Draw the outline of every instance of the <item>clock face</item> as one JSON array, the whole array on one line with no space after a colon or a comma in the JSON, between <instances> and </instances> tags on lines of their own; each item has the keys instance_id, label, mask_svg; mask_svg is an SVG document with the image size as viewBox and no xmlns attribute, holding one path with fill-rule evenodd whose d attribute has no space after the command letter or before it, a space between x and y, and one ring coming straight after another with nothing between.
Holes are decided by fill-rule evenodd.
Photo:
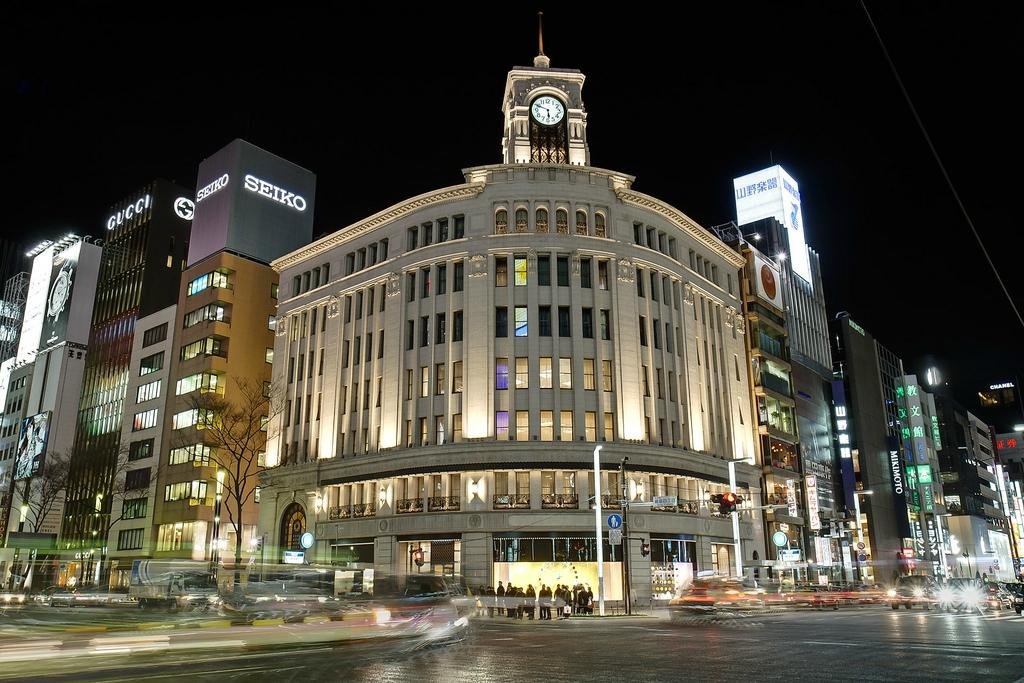
<instances>
[{"instance_id":1,"label":"clock face","mask_svg":"<svg viewBox=\"0 0 1024 683\"><path fill-rule=\"evenodd\" d=\"M539 123L543 125L554 125L560 122L564 116L565 112L564 105L554 97L545 95L538 98L531 104L531 113L534 119Z\"/></svg>"},{"instance_id":2,"label":"clock face","mask_svg":"<svg viewBox=\"0 0 1024 683\"><path fill-rule=\"evenodd\" d=\"M54 282L50 295L48 305L48 315L56 319L63 311L70 293L71 283L71 274L69 270L62 270L58 275Z\"/></svg>"}]
</instances>

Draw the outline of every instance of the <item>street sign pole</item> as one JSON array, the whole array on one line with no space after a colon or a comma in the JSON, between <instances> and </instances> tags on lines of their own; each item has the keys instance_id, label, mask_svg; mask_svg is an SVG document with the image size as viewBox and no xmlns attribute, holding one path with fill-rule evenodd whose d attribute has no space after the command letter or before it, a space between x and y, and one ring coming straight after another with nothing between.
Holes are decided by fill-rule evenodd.
<instances>
[{"instance_id":1,"label":"street sign pole","mask_svg":"<svg viewBox=\"0 0 1024 683\"><path fill-rule=\"evenodd\" d=\"M601 497L600 452L602 448L600 444L595 446L593 453L594 478L593 478L595 491L590 492L594 495L595 505L595 528L597 547L598 597L599 609L599 616L605 616L604 566L603 559L603 537Z\"/></svg>"},{"instance_id":2,"label":"street sign pole","mask_svg":"<svg viewBox=\"0 0 1024 683\"><path fill-rule=\"evenodd\" d=\"M625 464L628 460L628 456L623 458L620 464L620 475L622 495L622 533L624 538L623 549L623 590L625 610L627 615L631 615L631 598L629 564L630 546L627 523L627 513L629 505L628 494L628 488L626 482L626 475Z\"/></svg>"}]
</instances>

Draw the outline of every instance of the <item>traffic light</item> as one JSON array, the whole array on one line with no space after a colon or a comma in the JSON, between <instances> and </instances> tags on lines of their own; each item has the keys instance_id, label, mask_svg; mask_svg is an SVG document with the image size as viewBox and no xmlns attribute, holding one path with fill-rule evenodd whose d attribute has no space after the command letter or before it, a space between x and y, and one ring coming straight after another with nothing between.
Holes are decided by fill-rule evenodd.
<instances>
[{"instance_id":1,"label":"traffic light","mask_svg":"<svg viewBox=\"0 0 1024 683\"><path fill-rule=\"evenodd\" d=\"M412 551L412 558L417 567L422 567L424 563L424 552L422 548L418 548Z\"/></svg>"},{"instance_id":2,"label":"traffic light","mask_svg":"<svg viewBox=\"0 0 1024 683\"><path fill-rule=\"evenodd\" d=\"M726 492L720 495L719 508L721 514L728 514L734 512L741 500L734 492Z\"/></svg>"},{"instance_id":3,"label":"traffic light","mask_svg":"<svg viewBox=\"0 0 1024 683\"><path fill-rule=\"evenodd\" d=\"M647 557L650 553L650 542L641 542L640 547L640 552L642 557Z\"/></svg>"}]
</instances>

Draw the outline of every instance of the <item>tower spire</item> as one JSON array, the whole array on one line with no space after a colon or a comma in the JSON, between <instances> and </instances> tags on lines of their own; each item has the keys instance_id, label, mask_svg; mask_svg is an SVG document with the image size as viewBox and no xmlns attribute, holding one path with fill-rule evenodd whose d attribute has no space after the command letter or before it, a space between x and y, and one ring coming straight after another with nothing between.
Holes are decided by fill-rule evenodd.
<instances>
[{"instance_id":1,"label":"tower spire","mask_svg":"<svg viewBox=\"0 0 1024 683\"><path fill-rule=\"evenodd\" d=\"M550 59L544 54L543 43L543 27L542 22L543 12L538 10L538 30L539 52L534 61L534 68L548 68L550 65Z\"/></svg>"}]
</instances>

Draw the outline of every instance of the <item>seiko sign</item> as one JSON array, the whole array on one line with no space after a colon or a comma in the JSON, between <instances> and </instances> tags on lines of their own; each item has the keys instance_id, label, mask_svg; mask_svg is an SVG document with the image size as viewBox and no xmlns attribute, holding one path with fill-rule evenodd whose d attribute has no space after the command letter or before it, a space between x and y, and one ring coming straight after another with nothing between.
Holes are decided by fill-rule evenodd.
<instances>
[{"instance_id":1,"label":"seiko sign","mask_svg":"<svg viewBox=\"0 0 1024 683\"><path fill-rule=\"evenodd\" d=\"M117 212L109 217L106 224L108 230L112 230L135 217L142 214L151 204L151 198L148 194L131 203L125 208Z\"/></svg>"},{"instance_id":2,"label":"seiko sign","mask_svg":"<svg viewBox=\"0 0 1024 683\"><path fill-rule=\"evenodd\" d=\"M244 179L244 186L246 190L262 195L296 210L302 213L307 207L307 202L302 196L286 190L261 179L257 178L250 174L247 174Z\"/></svg>"},{"instance_id":3,"label":"seiko sign","mask_svg":"<svg viewBox=\"0 0 1024 683\"><path fill-rule=\"evenodd\" d=\"M903 494L903 480L899 456L899 452L895 450L890 450L889 454L893 480L893 485L895 493L899 494Z\"/></svg>"},{"instance_id":4,"label":"seiko sign","mask_svg":"<svg viewBox=\"0 0 1024 683\"><path fill-rule=\"evenodd\" d=\"M229 181L229 174L226 173L221 176L198 191L196 198L196 203L200 202L227 186Z\"/></svg>"}]
</instances>

